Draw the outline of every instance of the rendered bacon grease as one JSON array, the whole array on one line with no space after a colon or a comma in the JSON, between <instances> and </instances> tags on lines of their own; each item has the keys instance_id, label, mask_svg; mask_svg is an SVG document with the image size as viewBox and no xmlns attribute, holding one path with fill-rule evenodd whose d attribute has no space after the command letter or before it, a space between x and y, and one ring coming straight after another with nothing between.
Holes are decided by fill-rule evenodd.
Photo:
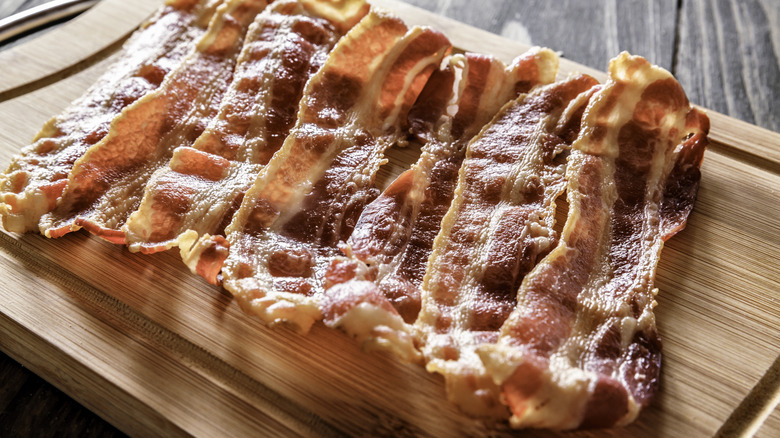
<instances>
[{"instance_id":1,"label":"rendered bacon grease","mask_svg":"<svg viewBox=\"0 0 780 438\"><path fill-rule=\"evenodd\" d=\"M349 333L367 348L380 348L444 376L449 399L470 416L510 422L513 427L565 429L615 426L631 422L658 390L661 346L654 319L654 274L663 242L684 227L696 196L709 122L705 115L691 107L680 86L669 73L625 52L612 61L605 85L583 74L555 82L558 58L548 49L533 49L508 66L488 56L470 53L451 55L448 39L431 28L408 28L401 20L360 0L171 0L124 45L122 57L78 100L49 122L0 177L0 211L6 231L36 230L55 238L82 227L102 238L148 254L177 246L190 269L231 292L243 309L271 325L286 324L304 333L318 320ZM421 157L380 194L374 180L387 149L410 141L421 143ZM560 237L554 230L554 211L564 191L570 208Z\"/></svg>"}]
</instances>

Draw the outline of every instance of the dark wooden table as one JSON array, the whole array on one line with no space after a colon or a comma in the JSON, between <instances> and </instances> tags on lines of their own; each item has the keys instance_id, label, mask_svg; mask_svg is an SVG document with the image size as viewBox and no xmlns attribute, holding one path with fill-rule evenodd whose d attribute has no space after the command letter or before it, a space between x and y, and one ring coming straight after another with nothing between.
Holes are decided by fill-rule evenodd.
<instances>
[{"instance_id":1,"label":"dark wooden table","mask_svg":"<svg viewBox=\"0 0 780 438\"><path fill-rule=\"evenodd\" d=\"M563 57L600 70L605 70L609 59L623 50L640 55L676 74L692 102L780 133L780 112L774 107L780 96L780 0L627 0L571 0L551 2L542 0L405 0L409 3L524 43L549 47L562 53ZM0 352L0 436L121 436L122 433L8 356ZM1 0L0 19L45 2L45 0ZM25 35L0 45L1 50L37 35Z\"/></svg>"}]
</instances>

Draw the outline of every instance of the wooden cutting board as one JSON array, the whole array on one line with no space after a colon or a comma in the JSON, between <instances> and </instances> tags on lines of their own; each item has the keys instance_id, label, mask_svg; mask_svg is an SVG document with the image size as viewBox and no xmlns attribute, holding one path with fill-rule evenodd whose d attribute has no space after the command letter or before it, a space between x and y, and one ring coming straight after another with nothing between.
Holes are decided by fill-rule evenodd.
<instances>
[{"instance_id":1,"label":"wooden cutting board","mask_svg":"<svg viewBox=\"0 0 780 438\"><path fill-rule=\"evenodd\" d=\"M512 433L501 428L489 428L460 414L445 398L442 378L380 354L366 354L345 334L316 325L306 337L283 329L270 329L241 312L226 292L189 273L175 252L150 256L135 254L82 232L52 241L36 234L20 235L1 232L0 241L0 348L123 430L134 435L274 436L405 435L465 436ZM686 229L667 243L657 274L658 299L657 318L665 352L660 395L635 423L623 429L573 433L566 436L699 436L749 434L780 437L780 416L776 408L780 390L780 135L710 112L713 144L704 157L700 193ZM159 0L106 0L94 9L51 33L0 54L0 166L5 167L15 153L31 139L45 121L82 93L107 66L126 34L157 7ZM410 24L428 24L446 33L458 48L495 54L507 62L526 49L523 45L391 0L374 2L396 12ZM381 180L388 181L414 159L410 151L394 150ZM605 75L563 60L562 75L576 70ZM533 431L523 436L558 436L552 432Z\"/></svg>"}]
</instances>

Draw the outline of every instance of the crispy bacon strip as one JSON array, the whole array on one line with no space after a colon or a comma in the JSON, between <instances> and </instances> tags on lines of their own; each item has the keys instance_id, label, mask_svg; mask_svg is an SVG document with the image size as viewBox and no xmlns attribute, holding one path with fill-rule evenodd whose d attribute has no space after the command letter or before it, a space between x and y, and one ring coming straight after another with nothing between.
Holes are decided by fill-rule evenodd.
<instances>
[{"instance_id":1,"label":"crispy bacon strip","mask_svg":"<svg viewBox=\"0 0 780 438\"><path fill-rule=\"evenodd\" d=\"M548 49L534 49L516 59L511 68L491 57L469 53L450 57L448 62L432 75L409 115L412 132L424 143L419 161L391 184L382 195L365 208L347 244L355 257L356 271L363 273L345 283L332 286L327 292L323 310L325 324L335 327L341 327L369 349L379 345L390 347L402 360L413 361L419 360L419 353L415 346L413 324L420 310L420 288L434 239L451 201L467 143L496 113L505 103L536 85L552 82L556 76L558 57ZM346 259L334 264L334 268L344 269L350 261ZM390 314L379 317L382 308L389 309ZM361 262L369 265L370 269L360 266Z\"/></svg>"},{"instance_id":2,"label":"crispy bacon strip","mask_svg":"<svg viewBox=\"0 0 780 438\"><path fill-rule=\"evenodd\" d=\"M609 64L609 81L592 99L583 119L581 132L573 147L567 168L569 213L559 244L522 282L517 307L503 326L498 343L480 347L480 355L512 411L512 426L562 429L600 427L625 424L633 420L657 390L662 346L655 325L653 276L663 242L683 227L692 207L700 178L699 168L706 145L709 122L704 114L691 107L681 87L668 72L650 65L646 60L623 53Z\"/></svg>"},{"instance_id":3,"label":"crispy bacon strip","mask_svg":"<svg viewBox=\"0 0 780 438\"><path fill-rule=\"evenodd\" d=\"M15 156L5 174L0 175L0 212L5 230L19 232L37 230L41 216L53 209L65 186L74 163L91 146L106 136L111 122L124 108L157 88L169 72L174 69L191 50L202 35L219 2L203 0L170 0L124 44L121 57L86 92L59 115L48 121L28 146Z\"/></svg>"},{"instance_id":4,"label":"crispy bacon strip","mask_svg":"<svg viewBox=\"0 0 780 438\"><path fill-rule=\"evenodd\" d=\"M469 144L453 200L434 243L421 292L422 308L415 324L420 336L427 369L445 376L449 398L468 414L481 416L506 417L506 409L498 401L498 389L486 373L476 352L476 346L497 341L499 328L515 306L515 295L521 279L553 245L556 238L553 228L556 198L564 191L564 156L577 134L581 116L596 80L586 75L578 75L567 80L540 88L507 105L485 129Z\"/></svg>"},{"instance_id":5,"label":"crispy bacon strip","mask_svg":"<svg viewBox=\"0 0 780 438\"><path fill-rule=\"evenodd\" d=\"M227 230L230 252L223 268L224 285L244 308L269 323L285 322L304 332L320 317L319 303L326 280L324 274L331 258L338 253L337 244L348 238L363 207L377 195L372 181L383 160L383 151L402 137L402 126L409 110L430 75L450 49L449 42L439 33L427 28L408 29L400 19L384 13L372 11L337 44L323 67L308 83L300 108L298 122L281 149L261 172Z\"/></svg>"},{"instance_id":6,"label":"crispy bacon strip","mask_svg":"<svg viewBox=\"0 0 780 438\"><path fill-rule=\"evenodd\" d=\"M130 250L149 253L164 250L180 244L188 248L203 234L223 235L224 229L260 170L281 146L296 120L298 105L305 83L320 67L340 36L336 28L358 21L369 9L363 0L346 1L344 12L362 14L357 16L330 14L337 23L309 14L300 1L289 0L275 3L258 16L249 31L236 67L233 82L222 101L218 115L193 145L176 148L167 168L155 174L146 187L141 206L131 215L124 228ZM215 273L206 278L213 283L217 281Z\"/></svg>"},{"instance_id":7,"label":"crispy bacon strip","mask_svg":"<svg viewBox=\"0 0 780 438\"><path fill-rule=\"evenodd\" d=\"M196 47L175 70L168 75L160 87L127 107L112 123L108 134L99 142L91 147L76 161L68 178L67 185L55 209L41 219L40 229L47 237L58 237L83 227L94 234L115 243L124 243L124 234L120 229L130 215L139 205L145 185L154 171L166 165L177 146L191 145L216 114L218 105L231 79L235 63L248 27L258 13L266 7L267 0L228 0L218 8L206 32L197 43Z\"/></svg>"}]
</instances>

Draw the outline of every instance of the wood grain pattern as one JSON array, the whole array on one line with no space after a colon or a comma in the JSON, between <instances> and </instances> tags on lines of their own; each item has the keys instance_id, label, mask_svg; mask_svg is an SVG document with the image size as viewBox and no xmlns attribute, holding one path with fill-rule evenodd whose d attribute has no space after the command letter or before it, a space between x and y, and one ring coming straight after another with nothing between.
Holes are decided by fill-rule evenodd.
<instances>
[{"instance_id":1,"label":"wood grain pattern","mask_svg":"<svg viewBox=\"0 0 780 438\"><path fill-rule=\"evenodd\" d=\"M708 108L727 114L738 114L740 119L774 131L780 131L780 115L775 106L780 98L780 2L768 0L729 1L725 0L687 0L682 3L679 32L680 44L675 73L684 87L693 97L693 101Z\"/></svg>"},{"instance_id":2,"label":"wood grain pattern","mask_svg":"<svg viewBox=\"0 0 780 438\"><path fill-rule=\"evenodd\" d=\"M543 0L516 1L512 0L484 0L481 7L475 7L469 2L446 0L409 0L408 3L525 44L551 47L562 52L562 56L578 63L603 71L610 59L623 50L646 57L650 61L667 69L672 66L676 13L676 0L666 0L649 2L640 0L622 1L586 0L558 2L554 4Z\"/></svg>"},{"instance_id":3,"label":"wood grain pattern","mask_svg":"<svg viewBox=\"0 0 780 438\"><path fill-rule=\"evenodd\" d=\"M756 433L756 438L774 438L776 435L778 430L780 430L780 407L776 406L771 414L767 419L764 424L760 425Z\"/></svg>"},{"instance_id":4,"label":"wood grain pattern","mask_svg":"<svg viewBox=\"0 0 780 438\"><path fill-rule=\"evenodd\" d=\"M772 431L777 431L778 398L780 400L780 357L777 358L772 366L752 389L749 395L731 415L727 421L718 431L716 436L722 437L731 436L758 436L771 435ZM763 425L758 419L767 417ZM773 409L775 414L771 415Z\"/></svg>"},{"instance_id":5,"label":"wood grain pattern","mask_svg":"<svg viewBox=\"0 0 780 438\"><path fill-rule=\"evenodd\" d=\"M409 3L522 43L548 46L560 51L564 57L598 70L605 70L607 60L623 49L641 55L672 72L680 81L692 102L772 131L780 131L780 114L771 107L780 97L780 3L773 0L697 0L661 1L569 0L552 3L536 0L484 0L479 7L466 0L408 0Z\"/></svg>"},{"instance_id":6,"label":"wood grain pattern","mask_svg":"<svg viewBox=\"0 0 780 438\"><path fill-rule=\"evenodd\" d=\"M135 29L139 23L160 6L160 0L135 0L131 2L103 2L92 8L88 14L82 14L54 33L47 33L25 44L11 48L0 53L0 63L3 67L3 73L0 77L0 100L6 99L14 95L13 91L21 87L34 85L39 82L52 83L96 61L118 49L119 43Z\"/></svg>"},{"instance_id":7,"label":"wood grain pattern","mask_svg":"<svg viewBox=\"0 0 780 438\"><path fill-rule=\"evenodd\" d=\"M461 416L445 401L441 379L383 356L364 354L348 337L317 325L308 337L281 329L271 330L243 314L224 292L189 274L174 253L141 256L83 233L56 240L0 233L0 272L4 272L0 293L0 348L126 432L136 435L412 435L462 436L484 433L484 426ZM753 391L778 359L780 312L776 286L780 283L780 238L778 146L780 135L713 113L713 147L705 156L700 195L687 229L666 244L656 280L661 291L657 315L666 350L661 393L651 408L628 428L566 436L711 436L719 431L756 429L766 437L780 434L777 410L765 418L732 418L732 412L752 403L768 407ZM5 163L38 130L41 124L84 90L106 66L108 59L52 84L0 103L0 163ZM381 2L411 22L425 22L445 31L460 47L513 57L526 46L386 0ZM410 157L409 150L394 150L389 174L397 174ZM531 432L527 436L558 436L548 432ZM580 67L564 62L566 72Z\"/></svg>"}]
</instances>

